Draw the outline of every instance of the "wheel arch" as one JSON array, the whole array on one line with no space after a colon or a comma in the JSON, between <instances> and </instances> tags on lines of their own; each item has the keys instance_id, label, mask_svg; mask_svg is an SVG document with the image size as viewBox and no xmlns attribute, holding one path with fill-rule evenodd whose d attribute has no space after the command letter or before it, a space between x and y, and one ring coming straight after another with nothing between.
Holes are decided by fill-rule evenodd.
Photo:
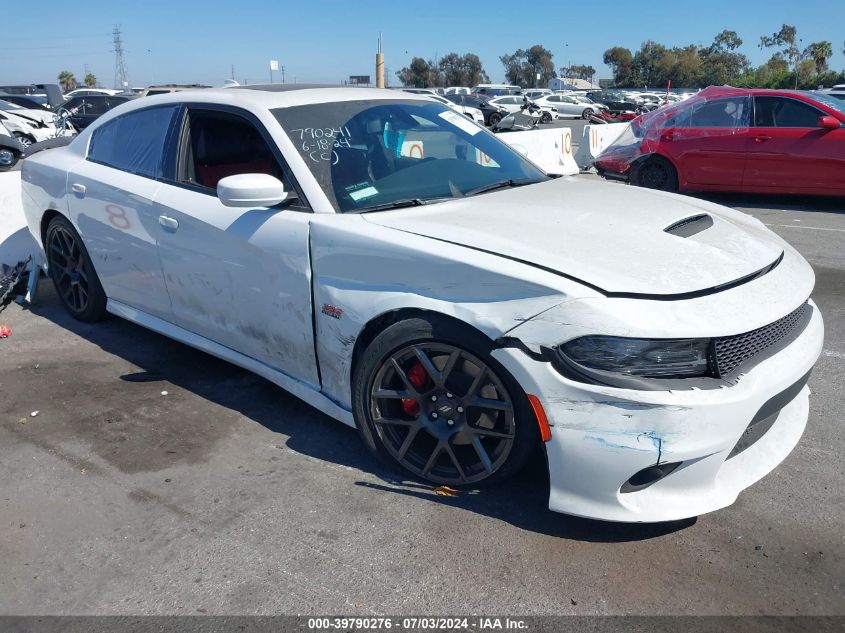
<instances>
[{"instance_id":1,"label":"wheel arch","mask_svg":"<svg viewBox=\"0 0 845 633\"><path fill-rule=\"evenodd\" d=\"M47 229L51 221L57 216L63 217L69 221L69 218L56 209L49 208L43 212L40 222L40 235L42 247L46 247L46 237Z\"/></svg>"},{"instance_id":2,"label":"wheel arch","mask_svg":"<svg viewBox=\"0 0 845 633\"><path fill-rule=\"evenodd\" d=\"M355 342L352 353L349 377L350 388L360 359L367 346L382 332L393 324L406 320L416 318L429 318L433 317L448 321L459 327L468 329L488 340L493 341L487 334L471 324L454 316L439 311L415 307L406 307L386 311L372 318L365 323Z\"/></svg>"},{"instance_id":3,"label":"wheel arch","mask_svg":"<svg viewBox=\"0 0 845 633\"><path fill-rule=\"evenodd\" d=\"M682 177L682 173L678 165L675 160L666 154L658 150L655 150L637 157L632 163L631 166L632 171L640 168L655 158L664 160L672 166L676 174L678 185L678 191L684 191L686 182Z\"/></svg>"}]
</instances>

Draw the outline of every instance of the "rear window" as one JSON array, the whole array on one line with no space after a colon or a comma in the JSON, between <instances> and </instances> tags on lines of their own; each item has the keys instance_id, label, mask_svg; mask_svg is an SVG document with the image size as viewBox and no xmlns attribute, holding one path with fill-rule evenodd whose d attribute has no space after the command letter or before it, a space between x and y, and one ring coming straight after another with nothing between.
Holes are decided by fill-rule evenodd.
<instances>
[{"instance_id":1,"label":"rear window","mask_svg":"<svg viewBox=\"0 0 845 633\"><path fill-rule=\"evenodd\" d=\"M163 157L166 138L172 122L179 108L178 104L135 111L118 117L106 123L94 131L89 147L88 160L141 176L157 179L163 176Z\"/></svg>"}]
</instances>

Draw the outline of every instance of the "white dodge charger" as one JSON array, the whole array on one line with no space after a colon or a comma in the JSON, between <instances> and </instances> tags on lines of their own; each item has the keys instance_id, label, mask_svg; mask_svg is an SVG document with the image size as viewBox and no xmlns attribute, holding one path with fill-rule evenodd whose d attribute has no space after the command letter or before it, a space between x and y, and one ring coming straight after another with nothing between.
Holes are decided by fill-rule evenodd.
<instances>
[{"instance_id":1,"label":"white dodge charger","mask_svg":"<svg viewBox=\"0 0 845 633\"><path fill-rule=\"evenodd\" d=\"M811 297L813 270L795 250L750 216L700 200L611 184L552 178L481 127L426 97L374 89L273 86L184 92L136 100L108 112L66 147L44 151L26 159L21 173L28 227L45 251L43 263L69 313L86 322L114 314L254 371L357 430L375 456L433 484L474 486L501 480L532 459L548 460L551 510L614 521L661 521L693 516L730 505L741 491L768 473L794 449L808 421L808 376L822 349L823 320Z\"/></svg>"}]
</instances>

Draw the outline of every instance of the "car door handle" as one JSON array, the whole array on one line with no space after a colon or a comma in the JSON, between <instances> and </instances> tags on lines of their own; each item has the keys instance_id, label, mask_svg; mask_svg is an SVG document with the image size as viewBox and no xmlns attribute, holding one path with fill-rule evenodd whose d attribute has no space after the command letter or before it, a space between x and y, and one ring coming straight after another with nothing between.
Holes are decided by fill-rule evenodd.
<instances>
[{"instance_id":1,"label":"car door handle","mask_svg":"<svg viewBox=\"0 0 845 633\"><path fill-rule=\"evenodd\" d=\"M759 134L761 135L756 135L754 138L755 142L759 143L767 141L771 139L772 137L767 135Z\"/></svg>"},{"instance_id":2,"label":"car door handle","mask_svg":"<svg viewBox=\"0 0 845 633\"><path fill-rule=\"evenodd\" d=\"M164 228L170 232L175 232L178 228L179 225L177 220L173 218L169 217L165 215L159 215L159 224Z\"/></svg>"},{"instance_id":3,"label":"car door handle","mask_svg":"<svg viewBox=\"0 0 845 633\"><path fill-rule=\"evenodd\" d=\"M86 192L86 188L83 184L74 183L71 188L73 193L78 195L83 198Z\"/></svg>"}]
</instances>

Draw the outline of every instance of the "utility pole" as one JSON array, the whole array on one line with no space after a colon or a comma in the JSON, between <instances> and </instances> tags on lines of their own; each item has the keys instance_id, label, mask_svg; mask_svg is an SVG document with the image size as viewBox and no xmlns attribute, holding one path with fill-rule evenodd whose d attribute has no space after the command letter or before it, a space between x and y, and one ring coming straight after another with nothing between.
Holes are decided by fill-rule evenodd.
<instances>
[{"instance_id":1,"label":"utility pole","mask_svg":"<svg viewBox=\"0 0 845 633\"><path fill-rule=\"evenodd\" d=\"M286 83L285 82L285 66L281 66L280 69L282 77L282 84Z\"/></svg>"},{"instance_id":2,"label":"utility pole","mask_svg":"<svg viewBox=\"0 0 845 633\"><path fill-rule=\"evenodd\" d=\"M124 56L122 33L119 25L115 25L113 32L113 38L115 58L115 75L114 84L116 89L126 90L128 86L127 71Z\"/></svg>"},{"instance_id":3,"label":"utility pole","mask_svg":"<svg viewBox=\"0 0 845 633\"><path fill-rule=\"evenodd\" d=\"M231 66L231 78L234 82L235 80L235 68L233 64Z\"/></svg>"}]
</instances>

